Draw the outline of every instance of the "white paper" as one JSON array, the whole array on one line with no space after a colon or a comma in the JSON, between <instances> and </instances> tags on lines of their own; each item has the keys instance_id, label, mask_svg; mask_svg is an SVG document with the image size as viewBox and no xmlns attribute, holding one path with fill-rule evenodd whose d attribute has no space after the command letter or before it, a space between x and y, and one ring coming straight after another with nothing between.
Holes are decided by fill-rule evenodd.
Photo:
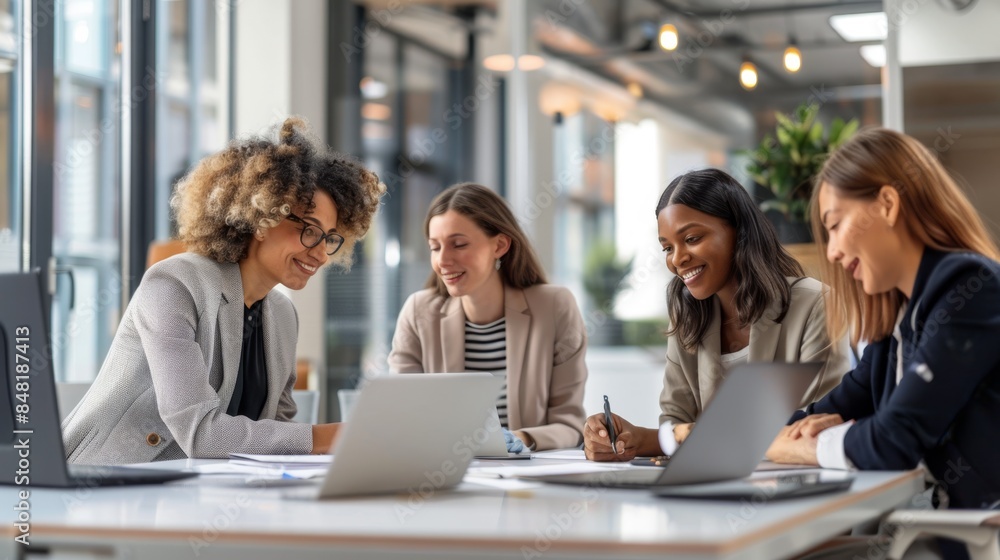
<instances>
[{"instance_id":1,"label":"white paper","mask_svg":"<svg viewBox=\"0 0 1000 560\"><path fill-rule=\"evenodd\" d=\"M544 459L575 460L587 460L583 449L565 449L563 450L546 451L531 454L533 458Z\"/></svg>"},{"instance_id":2,"label":"white paper","mask_svg":"<svg viewBox=\"0 0 1000 560\"><path fill-rule=\"evenodd\" d=\"M597 463L589 462L583 463L575 463L551 465L481 467L469 467L468 476L479 477L506 478L512 478L520 476L529 476L552 475L587 473L636 468L618 463Z\"/></svg>"},{"instance_id":3,"label":"white paper","mask_svg":"<svg viewBox=\"0 0 1000 560\"><path fill-rule=\"evenodd\" d=\"M244 477L275 479L305 479L323 477L326 473L328 468L304 468L286 469L279 466L252 465L238 462L229 462L227 463L215 463L196 466L192 469L202 475L234 475Z\"/></svg>"},{"instance_id":4,"label":"white paper","mask_svg":"<svg viewBox=\"0 0 1000 560\"><path fill-rule=\"evenodd\" d=\"M234 460L248 461L266 464L295 465L310 465L314 466L325 465L329 465L333 460L333 455L267 455L253 454L231 453L229 459Z\"/></svg>"}]
</instances>

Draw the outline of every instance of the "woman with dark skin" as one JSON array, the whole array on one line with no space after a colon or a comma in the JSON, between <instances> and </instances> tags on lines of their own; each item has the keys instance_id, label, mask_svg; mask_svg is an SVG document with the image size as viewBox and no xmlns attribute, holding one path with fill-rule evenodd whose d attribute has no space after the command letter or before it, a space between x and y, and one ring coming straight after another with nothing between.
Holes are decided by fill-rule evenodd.
<instances>
[{"instance_id":1,"label":"woman with dark skin","mask_svg":"<svg viewBox=\"0 0 1000 560\"><path fill-rule=\"evenodd\" d=\"M687 173L673 180L662 195L656 208L659 238L669 271L675 275L668 288L669 319L667 363L661 398L661 429L638 427L613 414L618 448L611 448L602 413L588 417L584 430L586 457L599 461L629 460L637 456L669 455L685 438L728 370L746 361L826 362L802 404L814 401L838 384L841 374L849 368L847 339L831 344L825 329L824 285L803 275L802 268L779 243L773 229L739 182L720 170L709 169Z\"/></svg>"}]
</instances>

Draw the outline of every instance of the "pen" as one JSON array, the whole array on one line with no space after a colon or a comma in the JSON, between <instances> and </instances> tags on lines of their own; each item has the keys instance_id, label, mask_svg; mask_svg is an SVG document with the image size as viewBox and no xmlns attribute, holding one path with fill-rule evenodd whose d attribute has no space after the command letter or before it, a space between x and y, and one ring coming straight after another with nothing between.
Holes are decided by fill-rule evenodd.
<instances>
[{"instance_id":1,"label":"pen","mask_svg":"<svg viewBox=\"0 0 1000 560\"><path fill-rule=\"evenodd\" d=\"M609 400L606 394L604 396L604 407L605 423L612 449L615 455L618 455L616 444L616 436Z\"/></svg>"}]
</instances>

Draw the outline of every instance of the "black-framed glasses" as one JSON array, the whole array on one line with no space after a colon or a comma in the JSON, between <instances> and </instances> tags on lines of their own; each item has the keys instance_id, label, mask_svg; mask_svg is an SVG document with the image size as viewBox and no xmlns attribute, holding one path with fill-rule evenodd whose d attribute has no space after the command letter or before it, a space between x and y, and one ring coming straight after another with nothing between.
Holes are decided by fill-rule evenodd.
<instances>
[{"instance_id":1,"label":"black-framed glasses","mask_svg":"<svg viewBox=\"0 0 1000 560\"><path fill-rule=\"evenodd\" d=\"M304 247L311 249L318 245L321 241L325 241L327 255L333 255L340 249L344 242L344 237L336 232L326 234L318 227L312 224L306 222L301 218L293 214L288 214L287 219L303 226L300 235L300 241Z\"/></svg>"}]
</instances>

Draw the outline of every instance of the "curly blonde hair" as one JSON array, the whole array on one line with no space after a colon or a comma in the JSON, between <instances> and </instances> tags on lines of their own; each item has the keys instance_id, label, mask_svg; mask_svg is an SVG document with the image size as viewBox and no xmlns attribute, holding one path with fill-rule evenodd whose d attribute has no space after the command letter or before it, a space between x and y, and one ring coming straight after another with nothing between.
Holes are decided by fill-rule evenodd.
<instances>
[{"instance_id":1,"label":"curly blonde hair","mask_svg":"<svg viewBox=\"0 0 1000 560\"><path fill-rule=\"evenodd\" d=\"M232 141L227 148L204 159L179 182L170 204L178 221L179 237L188 250L221 262L238 262L247 256L251 238L278 224L291 212L293 206L304 206L308 211L314 207L313 198L317 188L330 194L338 210L338 230L345 238L344 247L328 261L346 269L350 268L355 243L367 233L385 188L376 175L352 157L329 151L312 137L305 122L301 118L290 117L277 130L277 138L258 135Z\"/></svg>"}]
</instances>

